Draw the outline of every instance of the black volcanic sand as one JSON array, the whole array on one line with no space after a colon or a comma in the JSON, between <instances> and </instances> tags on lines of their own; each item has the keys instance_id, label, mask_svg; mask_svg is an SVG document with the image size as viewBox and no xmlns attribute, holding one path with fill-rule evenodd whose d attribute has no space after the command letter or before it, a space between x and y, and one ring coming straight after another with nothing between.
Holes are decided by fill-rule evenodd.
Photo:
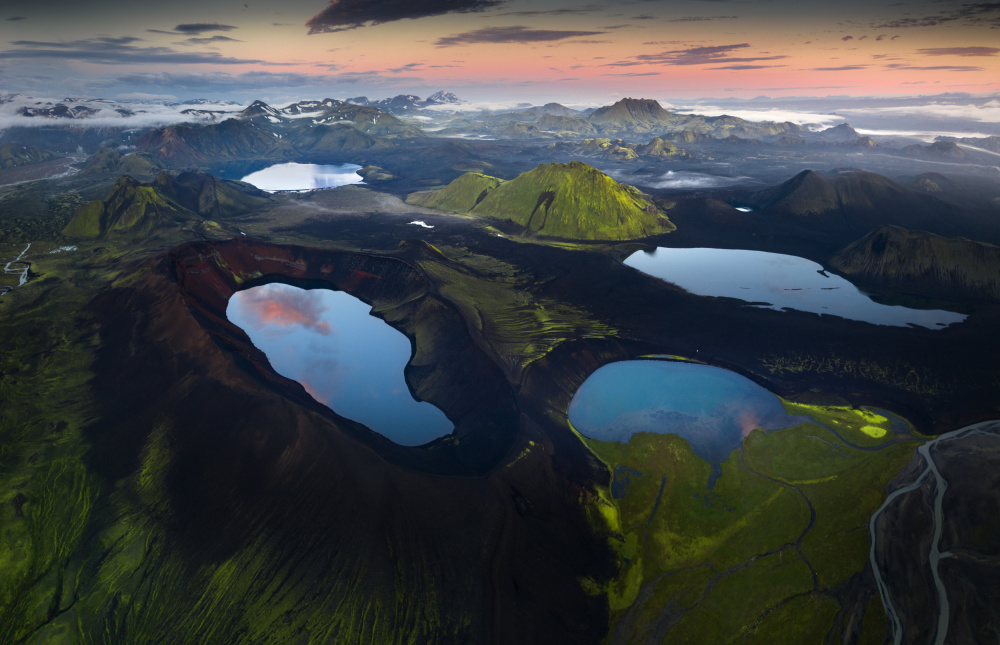
<instances>
[{"instance_id":1,"label":"black volcanic sand","mask_svg":"<svg viewBox=\"0 0 1000 645\"><path fill-rule=\"evenodd\" d=\"M50 574L75 578L87 630L108 629L114 642L170 642L196 634L210 640L281 641L332 629L343 642L398 642L402 634L421 642L599 643L609 630L609 606L601 588L618 573L595 499L611 474L568 427L565 410L578 386L601 365L649 354L677 354L736 371L783 397L817 403L866 404L892 411L932 434L998 415L999 306L984 304L964 323L942 330L877 326L805 313L750 308L733 299L697 297L622 265L618 259L638 245L548 245L500 236L467 219L410 213L338 215L317 207L315 217L288 222L256 213L224 222L238 227L251 222L269 238L173 244L189 232L171 231L143 242L144 249L174 247L123 274L111 242L75 267L39 280L76 294L77 282L102 288L84 312L101 330L86 433L89 470L101 483L71 568ZM415 352L405 374L413 394L439 407L456 426L455 434L415 449L398 446L313 401L300 385L275 373L264 356L224 315L229 296L239 289L276 280L306 288L339 288L373 305L375 313L409 337ZM58 590L55 599L31 599L66 620L61 580L37 585ZM808 256L811 242L788 241L785 251ZM18 498L9 511L30 514L37 501ZM648 243L679 244L681 231ZM408 224L415 218L436 225L428 230ZM80 281L88 261L95 277Z\"/></svg>"},{"instance_id":2,"label":"black volcanic sand","mask_svg":"<svg viewBox=\"0 0 1000 645\"><path fill-rule=\"evenodd\" d=\"M168 551L182 553L189 571L173 573L197 589L197 569L239 562L260 547L270 553L255 576L274 577L313 612L332 605L353 617L345 627L345 641L370 632L377 643L407 633L424 642L599 642L607 628L607 609L599 596L586 596L577 579L605 580L615 572L605 539L596 534L579 500L588 482L605 477L593 469L579 482L554 469L548 455L555 448L534 422L520 414L511 387L477 347L453 307L434 295L422 277L401 259L268 245L251 239L225 243L186 245L140 269L135 283L106 292L91 305L102 324L97 387L101 420L90 429L92 465L110 483L149 466L151 445L172 446L156 467L163 470L160 510L149 517L168 537ZM401 448L313 402L298 384L277 375L243 332L224 319L227 301L242 277L259 273L241 286L278 280L305 287L338 287L374 305L378 313L415 341L416 355L405 373L414 393L441 408L457 426L454 435L420 448ZM237 604L223 620L235 628L257 619L241 614ZM170 597L183 616L193 611L181 597ZM142 633L178 633L165 625ZM538 447L517 457L530 438ZM389 616L378 607L406 607ZM280 608L282 594L270 599Z\"/></svg>"},{"instance_id":3,"label":"black volcanic sand","mask_svg":"<svg viewBox=\"0 0 1000 645\"><path fill-rule=\"evenodd\" d=\"M948 643L996 642L1000 610L995 600L1000 593L997 536L1000 532L1000 507L996 495L1000 480L1000 436L990 434L967 436L933 445L931 453L947 486L943 502L943 528L940 551L951 555L940 559L939 570L949 601ZM904 626L903 643L934 643L937 629L938 595L933 580L927 555L934 535L934 507L936 490L933 476L928 476L921 487L897 498L880 516L877 523L877 556L897 612ZM924 459L917 454L902 474L889 486L891 491L913 483L926 467Z\"/></svg>"},{"instance_id":4,"label":"black volcanic sand","mask_svg":"<svg viewBox=\"0 0 1000 645\"><path fill-rule=\"evenodd\" d=\"M734 300L696 297L619 264L613 246L568 250L502 238L464 224L419 231L427 242L399 241L413 229L404 217L359 217L311 221L289 232L379 250L361 253L278 245L248 238L185 245L136 270L135 279L98 297L91 306L102 323L97 388L101 421L89 430L92 465L110 483L148 469L152 445L173 446L162 459L161 508L149 516L189 566L213 567L244 561L261 544L269 551L255 574L280 580L313 612L329 603L352 610L349 630L380 634L419 633L423 642L598 642L608 629L608 607L602 595L586 595L581 579L598 585L615 575L615 558L589 503L611 475L567 427L565 413L571 396L588 375L605 363L652 353L685 355L741 373L786 398L877 405L911 419L921 431L935 432L996 415L1000 406L990 374L1000 351L990 340L998 310L983 308L965 323L942 331L883 327L801 313L749 308ZM401 448L318 404L296 383L277 375L244 333L225 319L227 299L237 289L273 281L343 290L373 305L376 313L409 337L416 352L405 373L413 393L443 410L456 425L455 434L419 448ZM559 324L551 319L537 328L477 327L463 313L470 305L434 279L444 267L478 285L489 279L461 249L478 257L504 258L529 302L558 301L616 331L601 338L534 339L552 348L527 366L510 361L509 347ZM485 319L503 317L488 294L476 291L475 309ZM366 609L408 603L409 611L376 619ZM233 629L251 619L233 608ZM423 602L418 595L427 583L435 589Z\"/></svg>"},{"instance_id":5,"label":"black volcanic sand","mask_svg":"<svg viewBox=\"0 0 1000 645\"><path fill-rule=\"evenodd\" d=\"M1000 359L1000 344L992 331L1000 327L1000 307L984 302L962 323L942 329L882 326L810 313L749 307L739 300L696 296L625 266L615 259L635 250L639 245L591 245L569 250L528 243L473 230L464 222L444 227L439 219L437 229L419 232L422 239L454 255L457 265L465 249L514 264L524 274L524 291L537 301L546 298L569 304L618 331L612 337L578 341L602 353L605 347L617 347L604 359L584 368L565 358L581 348L568 341L536 369L552 364L573 374L570 386L539 390L521 389L521 395L548 403L544 406L564 410L570 395L589 374L607 362L653 353L687 356L741 373L785 398L871 405L889 410L914 422L923 433L934 434L998 416L1000 404L995 376ZM360 234L352 223L341 220L313 221L295 229L312 237L389 250L412 234L404 219L369 218ZM669 244L674 233L649 242ZM476 304L488 312L487 301Z\"/></svg>"}]
</instances>

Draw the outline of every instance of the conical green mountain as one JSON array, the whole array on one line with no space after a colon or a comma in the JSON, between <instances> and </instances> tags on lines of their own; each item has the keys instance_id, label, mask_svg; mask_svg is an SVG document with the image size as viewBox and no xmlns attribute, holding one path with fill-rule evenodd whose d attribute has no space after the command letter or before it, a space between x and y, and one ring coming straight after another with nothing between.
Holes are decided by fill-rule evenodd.
<instances>
[{"instance_id":1,"label":"conical green mountain","mask_svg":"<svg viewBox=\"0 0 1000 645\"><path fill-rule=\"evenodd\" d=\"M157 229L178 219L190 218L192 214L163 195L152 186L142 184L128 175L121 176L105 200L96 200L81 207L62 233L70 237L110 237L122 235L135 236L145 236Z\"/></svg>"},{"instance_id":2,"label":"conical green mountain","mask_svg":"<svg viewBox=\"0 0 1000 645\"><path fill-rule=\"evenodd\" d=\"M542 165L496 187L471 210L474 214L511 222L523 227L523 233L578 240L622 240L642 238L675 230L674 226L639 190L622 185L598 170L578 161L566 164L558 163Z\"/></svg>"},{"instance_id":3,"label":"conical green mountain","mask_svg":"<svg viewBox=\"0 0 1000 645\"><path fill-rule=\"evenodd\" d=\"M487 197L490 192L502 183L502 179L474 172L468 172L458 177L441 190L416 193L410 195L407 199L407 203L436 209L460 212L466 212L472 209Z\"/></svg>"}]
</instances>

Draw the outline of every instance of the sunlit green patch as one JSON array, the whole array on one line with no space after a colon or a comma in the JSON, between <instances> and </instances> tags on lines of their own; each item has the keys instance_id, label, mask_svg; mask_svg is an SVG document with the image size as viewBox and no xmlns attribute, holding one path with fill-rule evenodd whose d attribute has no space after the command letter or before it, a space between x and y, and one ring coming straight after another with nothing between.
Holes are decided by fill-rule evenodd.
<instances>
[{"instance_id":1,"label":"sunlit green patch","mask_svg":"<svg viewBox=\"0 0 1000 645\"><path fill-rule=\"evenodd\" d=\"M884 499L886 486L912 457L918 441L888 444L876 451L857 450L840 440L835 432L810 422L771 432L753 431L744 441L742 462L739 451L732 452L712 490L705 487L711 467L692 452L687 442L671 434L637 433L625 444L583 439L617 476L629 474L628 486L618 486L621 533L610 541L620 555L619 577L606 588L612 611L612 626L624 640L646 640L669 609L677 621L665 636L669 642L727 642L735 636L755 642L812 642L829 631L839 610L837 603L822 593L863 570L867 560L867 521ZM808 410L852 441L866 435L861 429L867 424L887 432L891 420L870 410L786 404L793 415ZM816 522L809 531L809 503L816 512ZM811 593L814 571L821 593Z\"/></svg>"},{"instance_id":2,"label":"sunlit green patch","mask_svg":"<svg viewBox=\"0 0 1000 645\"><path fill-rule=\"evenodd\" d=\"M797 415L808 416L840 434L848 441L862 446L876 446L884 443L892 438L892 420L871 410L846 406L826 406L795 402L782 399L782 403L789 415Z\"/></svg>"},{"instance_id":3,"label":"sunlit green patch","mask_svg":"<svg viewBox=\"0 0 1000 645\"><path fill-rule=\"evenodd\" d=\"M870 425L865 425L860 428L860 430L869 436L876 439L884 437L887 433L886 429L881 427Z\"/></svg>"}]
</instances>

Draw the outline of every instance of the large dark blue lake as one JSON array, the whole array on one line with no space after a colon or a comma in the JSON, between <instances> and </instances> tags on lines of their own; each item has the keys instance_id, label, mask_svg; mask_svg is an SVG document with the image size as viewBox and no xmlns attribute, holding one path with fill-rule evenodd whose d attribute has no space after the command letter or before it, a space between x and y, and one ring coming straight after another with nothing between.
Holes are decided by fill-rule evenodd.
<instances>
[{"instance_id":1,"label":"large dark blue lake","mask_svg":"<svg viewBox=\"0 0 1000 645\"><path fill-rule=\"evenodd\" d=\"M844 278L826 272L821 265L801 257L756 251L706 248L660 248L652 252L635 252L624 261L626 265L653 276L675 284L690 292L698 295L736 298L774 309L790 309L829 315L876 324L895 326L915 325L935 329L963 321L966 315L942 310L918 309L877 303Z\"/></svg>"},{"instance_id":2,"label":"large dark blue lake","mask_svg":"<svg viewBox=\"0 0 1000 645\"><path fill-rule=\"evenodd\" d=\"M227 309L227 317L246 332L256 347L264 351L276 372L302 384L310 395L342 416L361 423L398 444L409 446L421 445L452 432L454 426L441 411L429 403L415 401L404 379L404 369L411 355L410 341L401 333L370 313L371 308L360 300L343 292L323 289L305 290L283 284L274 283L241 291L233 295Z\"/></svg>"},{"instance_id":3,"label":"large dark blue lake","mask_svg":"<svg viewBox=\"0 0 1000 645\"><path fill-rule=\"evenodd\" d=\"M355 164L318 165L290 162L274 165L243 176L241 180L268 192L287 191L304 191L330 188L361 183L364 179L356 172L363 167Z\"/></svg>"},{"instance_id":4,"label":"large dark blue lake","mask_svg":"<svg viewBox=\"0 0 1000 645\"><path fill-rule=\"evenodd\" d=\"M805 418L788 416L777 396L741 375L716 367L692 363L648 360L635 360L608 364L595 371L576 392L568 409L569 419L575 429L586 437L611 442L627 442L636 432L673 433L687 440L696 454L711 464L716 471L749 432L756 428L773 429L788 427L802 422Z\"/></svg>"}]
</instances>

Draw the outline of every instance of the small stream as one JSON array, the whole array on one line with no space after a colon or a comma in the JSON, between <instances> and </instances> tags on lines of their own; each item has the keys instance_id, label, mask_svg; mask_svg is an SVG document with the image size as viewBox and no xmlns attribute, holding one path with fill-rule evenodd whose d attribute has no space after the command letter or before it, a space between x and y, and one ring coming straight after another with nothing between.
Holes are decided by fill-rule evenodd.
<instances>
[{"instance_id":1,"label":"small stream","mask_svg":"<svg viewBox=\"0 0 1000 645\"><path fill-rule=\"evenodd\" d=\"M4 272L7 274L20 274L18 285L18 287L22 286L27 282L28 278L29 267L26 263L23 268L18 268L12 269L11 265L19 263L23 257L31 247L31 243L28 243L24 250L19 254L17 258L7 263L4 267ZM4 295L12 289L8 289L7 291L0 291L0 298Z\"/></svg>"}]
</instances>

